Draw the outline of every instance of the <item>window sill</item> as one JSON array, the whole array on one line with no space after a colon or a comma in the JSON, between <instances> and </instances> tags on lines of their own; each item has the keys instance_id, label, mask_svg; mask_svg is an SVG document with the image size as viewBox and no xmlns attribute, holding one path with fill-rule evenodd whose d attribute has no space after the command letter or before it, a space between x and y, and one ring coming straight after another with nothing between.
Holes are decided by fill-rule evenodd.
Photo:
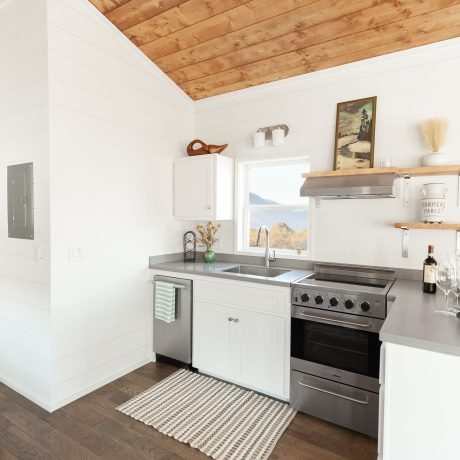
<instances>
[{"instance_id":1,"label":"window sill","mask_svg":"<svg viewBox=\"0 0 460 460\"><path fill-rule=\"evenodd\" d=\"M299 255L292 252L281 252L280 250L274 249L276 253L276 258L279 259L307 260L311 260L308 252L306 251ZM240 255L255 256L264 257L265 253L265 250L259 251L261 250L253 250L255 251L247 250L239 250L235 251L235 255ZM273 253L272 247L270 250L270 257Z\"/></svg>"}]
</instances>

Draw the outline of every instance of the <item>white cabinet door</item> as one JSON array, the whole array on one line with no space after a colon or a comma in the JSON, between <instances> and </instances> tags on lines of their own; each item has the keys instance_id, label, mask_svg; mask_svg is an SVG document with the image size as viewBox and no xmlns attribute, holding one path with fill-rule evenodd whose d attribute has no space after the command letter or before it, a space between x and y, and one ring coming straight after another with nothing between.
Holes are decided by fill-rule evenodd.
<instances>
[{"instance_id":1,"label":"white cabinet door","mask_svg":"<svg viewBox=\"0 0 460 460\"><path fill-rule=\"evenodd\" d=\"M175 187L174 193L175 207L174 213L176 217L184 219L212 219L214 214L214 168L213 159L205 155L201 157L187 158L176 160L174 165L175 175L174 179Z\"/></svg>"},{"instance_id":2,"label":"white cabinet door","mask_svg":"<svg viewBox=\"0 0 460 460\"><path fill-rule=\"evenodd\" d=\"M234 380L243 385L282 398L288 397L285 386L286 360L289 354L286 339L286 318L274 316L253 312L240 310L233 313L237 321L231 323L234 334L234 361L233 365L234 371Z\"/></svg>"},{"instance_id":3,"label":"white cabinet door","mask_svg":"<svg viewBox=\"0 0 460 460\"><path fill-rule=\"evenodd\" d=\"M204 372L226 379L231 379L230 340L230 331L232 322L228 321L232 316L232 310L223 306L200 301L195 301L194 306L193 335L193 355L192 360L193 366Z\"/></svg>"},{"instance_id":4,"label":"white cabinet door","mask_svg":"<svg viewBox=\"0 0 460 460\"><path fill-rule=\"evenodd\" d=\"M198 279L194 281L193 360L193 365L202 371L254 390L287 400L289 395L290 292L289 287L282 287L227 280Z\"/></svg>"}]
</instances>

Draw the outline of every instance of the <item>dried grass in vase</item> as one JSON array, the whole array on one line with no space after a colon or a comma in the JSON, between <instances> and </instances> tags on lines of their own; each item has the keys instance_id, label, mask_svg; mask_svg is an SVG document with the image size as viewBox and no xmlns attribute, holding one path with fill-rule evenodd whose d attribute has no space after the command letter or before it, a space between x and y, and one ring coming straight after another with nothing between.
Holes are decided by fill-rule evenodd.
<instances>
[{"instance_id":1,"label":"dried grass in vase","mask_svg":"<svg viewBox=\"0 0 460 460\"><path fill-rule=\"evenodd\" d=\"M425 143L428 148L434 153L438 153L444 144L448 122L446 119L437 118L425 121L420 124L420 130Z\"/></svg>"}]
</instances>

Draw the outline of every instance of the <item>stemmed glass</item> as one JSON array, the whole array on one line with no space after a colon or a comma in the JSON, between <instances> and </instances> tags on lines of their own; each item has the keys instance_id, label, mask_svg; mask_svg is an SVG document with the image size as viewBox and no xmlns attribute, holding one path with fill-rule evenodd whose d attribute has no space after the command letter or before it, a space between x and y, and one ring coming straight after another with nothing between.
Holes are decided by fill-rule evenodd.
<instances>
[{"instance_id":1,"label":"stemmed glass","mask_svg":"<svg viewBox=\"0 0 460 460\"><path fill-rule=\"evenodd\" d=\"M452 282L452 290L456 298L456 304L454 308L457 312L460 311L459 301L460 293L460 257L458 257L454 260L455 272L455 276Z\"/></svg>"},{"instance_id":2,"label":"stemmed glass","mask_svg":"<svg viewBox=\"0 0 460 460\"><path fill-rule=\"evenodd\" d=\"M456 273L455 266L449 261L447 260L442 262L437 266L436 275L436 284L443 292L445 297L445 301L444 310L438 311L438 313L448 314L452 311L448 307L448 297L450 293L453 289L453 283L456 278Z\"/></svg>"}]
</instances>

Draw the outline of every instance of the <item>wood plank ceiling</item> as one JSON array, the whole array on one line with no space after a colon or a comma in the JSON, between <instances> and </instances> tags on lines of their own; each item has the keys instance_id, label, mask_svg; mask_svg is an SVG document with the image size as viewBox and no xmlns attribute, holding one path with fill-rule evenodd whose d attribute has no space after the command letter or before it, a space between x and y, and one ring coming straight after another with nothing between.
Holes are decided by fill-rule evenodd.
<instances>
[{"instance_id":1,"label":"wood plank ceiling","mask_svg":"<svg viewBox=\"0 0 460 460\"><path fill-rule=\"evenodd\" d=\"M90 0L95 6L191 97L196 100L319 70L447 39L460 36L460 0Z\"/></svg>"}]
</instances>

